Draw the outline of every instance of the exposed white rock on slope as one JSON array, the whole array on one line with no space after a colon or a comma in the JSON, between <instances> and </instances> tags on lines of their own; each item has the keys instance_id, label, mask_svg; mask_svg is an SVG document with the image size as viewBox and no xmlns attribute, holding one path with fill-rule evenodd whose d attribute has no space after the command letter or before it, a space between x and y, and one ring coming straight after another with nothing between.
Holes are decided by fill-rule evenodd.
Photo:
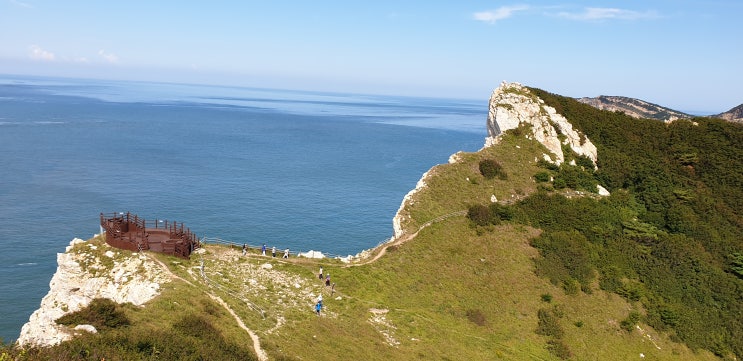
<instances>
[{"instance_id":1,"label":"exposed white rock on slope","mask_svg":"<svg viewBox=\"0 0 743 361\"><path fill-rule=\"evenodd\" d=\"M160 284L169 281L157 265L142 254L130 254L103 244L105 251L92 244L87 244L88 249L81 252L71 252L74 246L78 244L85 248L85 241L77 238L72 240L65 253L57 254L58 268L51 281L49 293L42 299L40 308L31 315L29 321L22 328L17 342L21 345L47 346L54 345L71 338L75 331L67 327L56 324L55 320L64 315L85 308L94 298L108 298L118 303L131 303L135 305L141 305L155 297L159 293ZM105 266L112 263L114 267Z\"/></svg>"},{"instance_id":2,"label":"exposed white rock on slope","mask_svg":"<svg viewBox=\"0 0 743 361\"><path fill-rule=\"evenodd\" d=\"M487 122L488 136L485 147L498 143L498 136L507 130L517 128L521 123L531 124L534 138L545 146L554 155L549 157L553 163L561 164L565 158L562 149L562 144L567 144L577 154L586 156L596 163L597 157L597 152L596 148L589 139L575 130L565 117L557 113L555 109L547 105L527 88L518 83L510 83L504 82L493 91L489 103L489 110ZM564 135L564 140L560 141L558 135Z\"/></svg>"}]
</instances>

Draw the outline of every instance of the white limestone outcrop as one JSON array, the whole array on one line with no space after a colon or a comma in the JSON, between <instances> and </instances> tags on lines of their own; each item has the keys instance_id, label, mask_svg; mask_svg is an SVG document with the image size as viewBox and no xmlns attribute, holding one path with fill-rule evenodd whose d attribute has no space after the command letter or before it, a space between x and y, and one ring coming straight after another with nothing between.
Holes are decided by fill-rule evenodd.
<instances>
[{"instance_id":1,"label":"white limestone outcrop","mask_svg":"<svg viewBox=\"0 0 743 361\"><path fill-rule=\"evenodd\" d=\"M510 83L504 82L494 90L490 98L487 124L488 136L485 143L486 147L497 143L501 134L508 130L517 128L521 124L531 125L533 137L547 148L552 154L546 155L545 159L559 165L565 160L562 148L563 143L567 145L576 153L588 157L596 164L597 156L597 149L586 136L575 130L565 117L557 113L553 107L545 105L544 101L529 91L529 89L518 83Z\"/></svg>"},{"instance_id":2,"label":"white limestone outcrop","mask_svg":"<svg viewBox=\"0 0 743 361\"><path fill-rule=\"evenodd\" d=\"M422 176L417 183L415 188L407 193L404 197L398 210L393 220L393 238L396 239L404 235L403 223L406 217L405 209L408 204L412 204L413 200L413 196L422 189L426 187L426 179L430 171L429 172L425 172Z\"/></svg>"},{"instance_id":3,"label":"white limestone outcrop","mask_svg":"<svg viewBox=\"0 0 743 361\"><path fill-rule=\"evenodd\" d=\"M58 268L51 280L49 293L42 299L40 308L31 315L28 322L23 326L17 343L23 346L50 346L69 339L78 332L95 332L91 327L81 327L76 330L56 323L58 318L86 307L94 298L108 298L117 303L131 303L139 307L159 294L160 285L169 280L156 263L142 254L132 253L116 249L102 243L100 247L75 237L64 253L57 253Z\"/></svg>"}]
</instances>

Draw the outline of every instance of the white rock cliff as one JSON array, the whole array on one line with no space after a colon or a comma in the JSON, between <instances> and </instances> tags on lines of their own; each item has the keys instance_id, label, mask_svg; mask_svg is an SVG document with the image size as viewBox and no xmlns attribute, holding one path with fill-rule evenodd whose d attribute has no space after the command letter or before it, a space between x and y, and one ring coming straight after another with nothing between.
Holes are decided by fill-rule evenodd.
<instances>
[{"instance_id":1,"label":"white rock cliff","mask_svg":"<svg viewBox=\"0 0 743 361\"><path fill-rule=\"evenodd\" d=\"M576 154L588 157L596 164L597 156L597 149L586 136L573 129L572 125L552 107L545 105L544 101L529 91L529 89L518 83L510 83L504 82L494 90L490 98L487 124L488 136L485 143L486 147L497 143L500 135L505 131L516 128L521 124L531 125L534 138L545 146L553 154L545 155L545 159L559 165L564 162L565 158L562 148L563 143L568 145Z\"/></svg>"},{"instance_id":2,"label":"white rock cliff","mask_svg":"<svg viewBox=\"0 0 743 361\"><path fill-rule=\"evenodd\" d=\"M94 330L91 325L74 329L56 324L55 320L66 314L77 311L87 306L94 298L107 298L119 303L131 303L139 307L159 294L160 284L169 281L156 263L142 254L132 254L110 247L104 243L97 245L76 238L72 240L65 253L57 254L58 267L50 283L50 289L47 295L42 299L40 308L31 315L29 321L22 328L17 342L21 345L36 346L50 346L69 339L78 331L90 332Z\"/></svg>"}]
</instances>

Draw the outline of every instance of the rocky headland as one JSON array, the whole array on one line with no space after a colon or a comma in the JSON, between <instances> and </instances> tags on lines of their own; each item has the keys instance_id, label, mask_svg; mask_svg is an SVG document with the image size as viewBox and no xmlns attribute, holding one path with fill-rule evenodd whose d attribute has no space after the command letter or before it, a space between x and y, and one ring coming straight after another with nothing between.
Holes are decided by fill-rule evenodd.
<instances>
[{"instance_id":1,"label":"rocky headland","mask_svg":"<svg viewBox=\"0 0 743 361\"><path fill-rule=\"evenodd\" d=\"M77 311L89 305L94 298L107 298L119 303L130 303L139 307L159 294L161 284L169 280L160 267L144 254L119 250L108 246L100 247L75 237L63 253L57 253L58 267L50 282L49 291L42 300L40 307L30 317L29 321L22 328L17 342L21 345L38 346L54 345L71 338L79 332L96 332L95 328L89 325L80 325L73 329L58 324L54 321L66 314Z\"/></svg>"},{"instance_id":2,"label":"rocky headland","mask_svg":"<svg viewBox=\"0 0 743 361\"><path fill-rule=\"evenodd\" d=\"M589 97L577 98L578 101L592 106L598 109L610 111L621 112L629 116L636 118L654 119L666 122L670 122L679 119L691 118L691 115L655 104L638 99L621 96L607 96L604 95L596 97Z\"/></svg>"}]
</instances>

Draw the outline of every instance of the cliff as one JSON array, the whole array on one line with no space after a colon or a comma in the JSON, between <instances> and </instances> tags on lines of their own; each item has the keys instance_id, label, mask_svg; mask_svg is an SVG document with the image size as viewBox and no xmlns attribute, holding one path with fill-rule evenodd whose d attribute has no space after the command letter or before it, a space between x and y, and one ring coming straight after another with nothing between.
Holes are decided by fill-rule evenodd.
<instances>
[{"instance_id":1,"label":"cliff","mask_svg":"<svg viewBox=\"0 0 743 361\"><path fill-rule=\"evenodd\" d=\"M595 97L585 97L577 99L578 101L592 106L598 109L602 110L622 112L627 115L636 118L654 119L666 122L670 122L679 119L690 118L691 115L665 107L638 99L621 96L602 96Z\"/></svg>"},{"instance_id":2,"label":"cliff","mask_svg":"<svg viewBox=\"0 0 743 361\"><path fill-rule=\"evenodd\" d=\"M157 264L141 253L133 253L109 247L104 243L99 246L74 238L64 253L57 253L57 270L51 280L49 293L42 299L40 307L30 317L29 321L22 328L17 342L21 345L42 346L54 345L71 338L80 331L95 332L94 328L82 325L72 329L56 324L55 320L64 315L85 308L94 298L107 298L119 303L129 303L140 306L158 295L161 283L169 281Z\"/></svg>"},{"instance_id":3,"label":"cliff","mask_svg":"<svg viewBox=\"0 0 743 361\"><path fill-rule=\"evenodd\" d=\"M588 157L596 165L597 155L597 149L588 138L573 128L566 118L556 112L554 108L544 104L543 100L531 93L529 89L518 83L510 83L504 82L494 90L490 98L487 122L488 138L486 138L486 147L498 143L498 137L505 131L516 128L523 124L530 126L532 130L532 136L546 147L552 153L543 155L544 159L559 165L564 161L565 157L563 153L562 145L568 145L575 153Z\"/></svg>"},{"instance_id":4,"label":"cliff","mask_svg":"<svg viewBox=\"0 0 743 361\"><path fill-rule=\"evenodd\" d=\"M738 123L743 123L743 104L741 104L729 110L729 111L714 115L712 117L720 118L731 122Z\"/></svg>"}]
</instances>

